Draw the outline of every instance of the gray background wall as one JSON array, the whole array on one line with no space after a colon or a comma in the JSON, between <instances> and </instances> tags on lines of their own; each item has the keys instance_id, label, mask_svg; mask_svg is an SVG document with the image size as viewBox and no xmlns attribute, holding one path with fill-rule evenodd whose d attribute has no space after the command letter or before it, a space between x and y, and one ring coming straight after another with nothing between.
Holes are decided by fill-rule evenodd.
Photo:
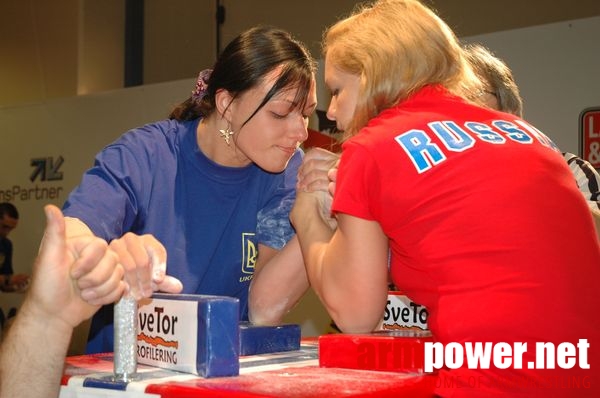
<instances>
[{"instance_id":1,"label":"gray background wall","mask_svg":"<svg viewBox=\"0 0 600 398\"><path fill-rule=\"evenodd\" d=\"M465 41L481 42L491 49L511 67L524 100L524 117L552 138L561 149L577 154L579 150L579 115L585 108L600 106L600 17L588 18L468 37L464 38Z\"/></svg>"}]
</instances>

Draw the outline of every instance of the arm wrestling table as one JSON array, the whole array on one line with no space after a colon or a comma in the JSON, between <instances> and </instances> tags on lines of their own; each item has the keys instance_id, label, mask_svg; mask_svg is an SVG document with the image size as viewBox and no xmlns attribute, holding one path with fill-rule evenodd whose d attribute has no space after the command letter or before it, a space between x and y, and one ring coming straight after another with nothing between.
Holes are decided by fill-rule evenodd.
<instances>
[{"instance_id":1,"label":"arm wrestling table","mask_svg":"<svg viewBox=\"0 0 600 398\"><path fill-rule=\"evenodd\" d=\"M111 382L113 367L113 354L86 355L67 358L61 389L60 398L106 398L110 397L151 398L230 397L293 397L302 398L325 397L432 397L435 384L435 376L422 374L323 367L319 367L317 341L304 339L299 351L245 356L240 357L240 376L208 378L142 365L138 367L137 380L124 384Z\"/></svg>"}]
</instances>

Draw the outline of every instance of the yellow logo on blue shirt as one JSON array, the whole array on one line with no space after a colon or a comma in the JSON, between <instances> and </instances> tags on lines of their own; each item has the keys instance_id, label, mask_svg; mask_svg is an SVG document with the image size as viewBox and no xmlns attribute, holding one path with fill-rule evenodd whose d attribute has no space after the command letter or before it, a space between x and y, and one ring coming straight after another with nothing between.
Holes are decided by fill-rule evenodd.
<instances>
[{"instance_id":1,"label":"yellow logo on blue shirt","mask_svg":"<svg viewBox=\"0 0 600 398\"><path fill-rule=\"evenodd\" d=\"M246 274L253 274L257 258L257 248L255 244L252 240L256 233L242 233L242 251L243 249L242 258L242 272Z\"/></svg>"}]
</instances>

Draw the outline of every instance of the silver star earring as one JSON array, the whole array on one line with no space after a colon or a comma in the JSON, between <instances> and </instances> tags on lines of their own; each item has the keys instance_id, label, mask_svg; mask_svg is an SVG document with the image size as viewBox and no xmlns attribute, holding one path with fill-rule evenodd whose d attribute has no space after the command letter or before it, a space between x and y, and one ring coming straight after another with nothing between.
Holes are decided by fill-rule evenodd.
<instances>
[{"instance_id":1,"label":"silver star earring","mask_svg":"<svg viewBox=\"0 0 600 398\"><path fill-rule=\"evenodd\" d=\"M228 146L230 145L230 141L231 137L234 133L234 131L230 130L230 125L228 125L226 129L221 129L219 130L220 134L220 136L224 138L225 141Z\"/></svg>"}]
</instances>

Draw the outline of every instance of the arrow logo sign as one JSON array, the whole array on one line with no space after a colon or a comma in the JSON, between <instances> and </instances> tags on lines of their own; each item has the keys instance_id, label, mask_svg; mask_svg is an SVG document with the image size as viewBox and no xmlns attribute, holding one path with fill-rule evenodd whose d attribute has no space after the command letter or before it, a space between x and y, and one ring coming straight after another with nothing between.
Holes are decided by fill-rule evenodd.
<instances>
[{"instance_id":1,"label":"arrow logo sign","mask_svg":"<svg viewBox=\"0 0 600 398\"><path fill-rule=\"evenodd\" d=\"M64 157L60 156L55 160L51 157L41 158L32 158L30 165L35 168L29 178L33 183L39 175L40 181L54 181L63 179L63 173L59 171L64 161Z\"/></svg>"}]
</instances>

